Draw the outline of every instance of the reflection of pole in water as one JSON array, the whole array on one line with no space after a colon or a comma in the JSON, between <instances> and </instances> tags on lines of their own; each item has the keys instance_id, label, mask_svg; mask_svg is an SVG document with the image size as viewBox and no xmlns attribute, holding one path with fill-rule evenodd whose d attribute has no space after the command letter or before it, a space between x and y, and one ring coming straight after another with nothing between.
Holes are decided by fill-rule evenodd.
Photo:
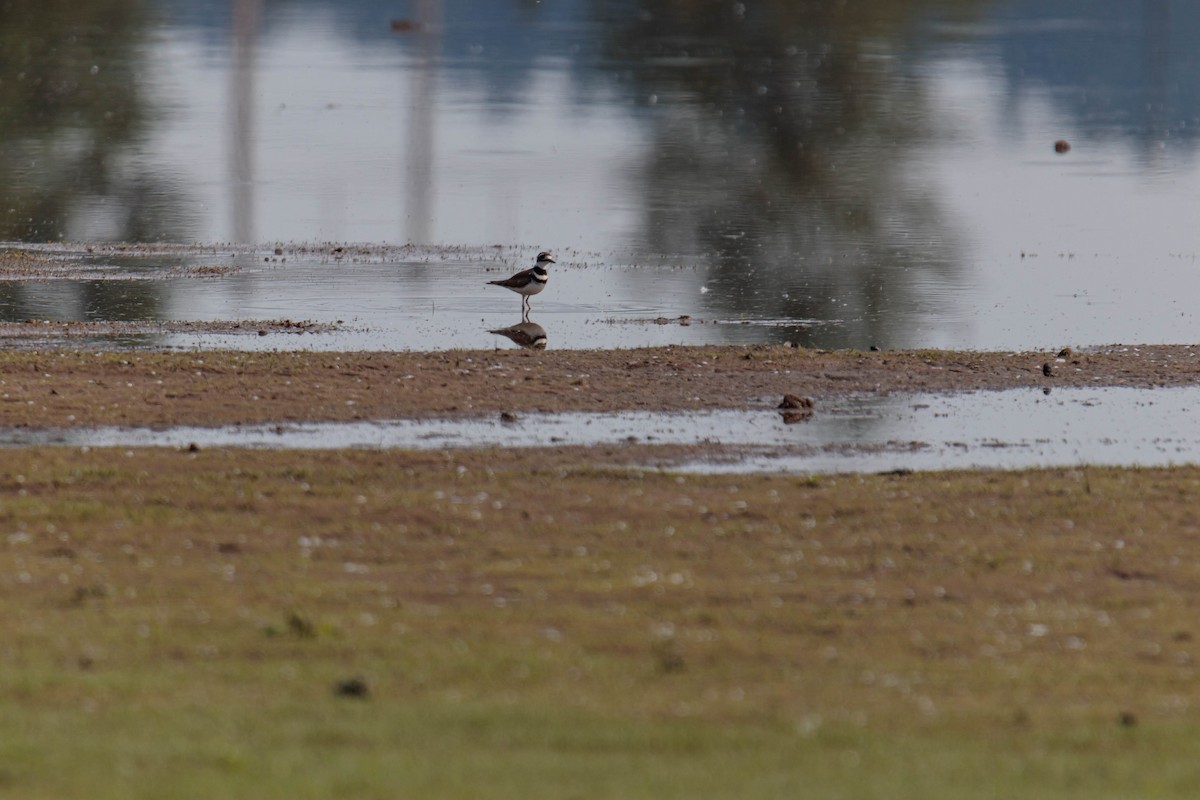
<instances>
[{"instance_id":1,"label":"reflection of pole in water","mask_svg":"<svg viewBox=\"0 0 1200 800\"><path fill-rule=\"evenodd\" d=\"M235 242L252 243L254 238L253 143L253 100L255 47L261 22L263 0L233 0L232 62L230 68L230 178L232 197L232 235Z\"/></svg>"},{"instance_id":2,"label":"reflection of pole in water","mask_svg":"<svg viewBox=\"0 0 1200 800\"><path fill-rule=\"evenodd\" d=\"M431 235L433 224L433 179L434 133L437 73L441 42L442 12L442 0L418 0L416 4L416 25L413 31L418 40L417 55L413 65L408 125L407 216L407 240L416 243L427 243Z\"/></svg>"},{"instance_id":3,"label":"reflection of pole in water","mask_svg":"<svg viewBox=\"0 0 1200 800\"><path fill-rule=\"evenodd\" d=\"M1146 72L1144 87L1146 95L1144 104L1148 115L1147 124L1149 159L1152 167L1160 166L1167 137L1170 132L1170 97L1169 88L1171 57L1171 11L1166 0L1146 0L1143 7L1144 38L1143 43Z\"/></svg>"}]
</instances>

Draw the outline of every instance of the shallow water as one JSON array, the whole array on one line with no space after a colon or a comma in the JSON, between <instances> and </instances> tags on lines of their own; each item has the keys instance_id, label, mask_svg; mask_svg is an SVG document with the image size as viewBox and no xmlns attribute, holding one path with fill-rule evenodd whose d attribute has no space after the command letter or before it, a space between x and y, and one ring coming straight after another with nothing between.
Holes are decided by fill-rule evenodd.
<instances>
[{"instance_id":1,"label":"shallow water","mask_svg":"<svg viewBox=\"0 0 1200 800\"><path fill-rule=\"evenodd\" d=\"M1014 348L1196 341L1200 243L1197 135L1200 131L1200 8L1181 0L1021 2L712 3L677 11L677 4L422 0L409 6L356 2L110 0L9 6L0 21L14 42L0 62L0 239L21 241L416 242L455 246L517 245L504 269L527 267L541 247L564 256L534 310L552 348L725 341L795 341L812 346ZM511 344L486 332L519 321L517 298L487 286L471 259L430 264L399 258L367 270L316 258L262 266L219 280L12 282L0 286L0 318L119 319L273 317L358 320L343 338L167 340L182 346L438 348ZM652 319L685 315L719 325L655 325Z\"/></svg>"},{"instance_id":2,"label":"shallow water","mask_svg":"<svg viewBox=\"0 0 1200 800\"><path fill-rule=\"evenodd\" d=\"M1200 434L1193 422L1200 405L1200 387L1145 391L1119 388L1058 390L1049 395L1030 389L950 395L861 396L819 405L810 419L790 422L776 411L716 411L677 413L628 412L605 414L526 414L508 422L499 418L408 420L378 422L141 429L111 428L50 430L12 429L0 432L1 445L51 444L85 446L332 448L392 448L439 450L469 447L528 447L570 445L711 445L717 448L711 456L671 467L706 472L767 471L813 473L1062 466L1093 464L1154 466L1200 463Z\"/></svg>"}]
</instances>

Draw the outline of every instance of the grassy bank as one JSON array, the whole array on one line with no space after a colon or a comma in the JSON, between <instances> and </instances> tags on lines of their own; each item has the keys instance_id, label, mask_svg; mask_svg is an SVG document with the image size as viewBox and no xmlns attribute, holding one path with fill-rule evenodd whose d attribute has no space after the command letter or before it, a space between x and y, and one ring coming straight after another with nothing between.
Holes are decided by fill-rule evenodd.
<instances>
[{"instance_id":1,"label":"grassy bank","mask_svg":"<svg viewBox=\"0 0 1200 800\"><path fill-rule=\"evenodd\" d=\"M0 789L5 797L697 797L1189 797L1197 783L1196 670L1200 576L1200 470L1088 470L814 478L763 476L708 477L579 468L550 453L297 452L21 449L5 453L0 520Z\"/></svg>"}]
</instances>

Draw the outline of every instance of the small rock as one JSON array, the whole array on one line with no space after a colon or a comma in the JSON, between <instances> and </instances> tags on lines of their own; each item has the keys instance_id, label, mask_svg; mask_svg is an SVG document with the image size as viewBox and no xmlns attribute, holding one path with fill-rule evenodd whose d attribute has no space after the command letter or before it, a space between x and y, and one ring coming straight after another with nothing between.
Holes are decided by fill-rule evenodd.
<instances>
[{"instance_id":1,"label":"small rock","mask_svg":"<svg viewBox=\"0 0 1200 800\"><path fill-rule=\"evenodd\" d=\"M500 413L500 421L505 424L513 424L519 421L519 417L511 412L505 411Z\"/></svg>"},{"instance_id":2,"label":"small rock","mask_svg":"<svg viewBox=\"0 0 1200 800\"><path fill-rule=\"evenodd\" d=\"M353 677L336 682L334 689L334 695L341 697L364 699L369 695L369 687L363 678L359 677Z\"/></svg>"},{"instance_id":3,"label":"small rock","mask_svg":"<svg viewBox=\"0 0 1200 800\"><path fill-rule=\"evenodd\" d=\"M1064 139L1060 139L1055 142L1054 147L1056 153L1063 154L1067 153L1071 148L1070 143Z\"/></svg>"},{"instance_id":4,"label":"small rock","mask_svg":"<svg viewBox=\"0 0 1200 800\"><path fill-rule=\"evenodd\" d=\"M1067 359L1073 356L1073 350L1069 346L1063 348L1057 353L1056 358L1061 359Z\"/></svg>"},{"instance_id":5,"label":"small rock","mask_svg":"<svg viewBox=\"0 0 1200 800\"><path fill-rule=\"evenodd\" d=\"M1045 362L1042 366L1042 371L1044 376L1049 377L1053 375L1053 368L1049 362Z\"/></svg>"}]
</instances>

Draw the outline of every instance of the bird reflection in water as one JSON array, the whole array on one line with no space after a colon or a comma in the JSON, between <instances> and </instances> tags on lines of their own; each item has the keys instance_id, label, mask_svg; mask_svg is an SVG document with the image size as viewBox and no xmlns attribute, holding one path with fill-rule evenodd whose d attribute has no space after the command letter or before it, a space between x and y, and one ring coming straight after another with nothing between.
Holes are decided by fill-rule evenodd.
<instances>
[{"instance_id":1,"label":"bird reflection in water","mask_svg":"<svg viewBox=\"0 0 1200 800\"><path fill-rule=\"evenodd\" d=\"M536 350L545 350L548 341L545 329L540 325L524 318L521 322L506 328L492 330L488 332L506 337L522 348Z\"/></svg>"}]
</instances>

